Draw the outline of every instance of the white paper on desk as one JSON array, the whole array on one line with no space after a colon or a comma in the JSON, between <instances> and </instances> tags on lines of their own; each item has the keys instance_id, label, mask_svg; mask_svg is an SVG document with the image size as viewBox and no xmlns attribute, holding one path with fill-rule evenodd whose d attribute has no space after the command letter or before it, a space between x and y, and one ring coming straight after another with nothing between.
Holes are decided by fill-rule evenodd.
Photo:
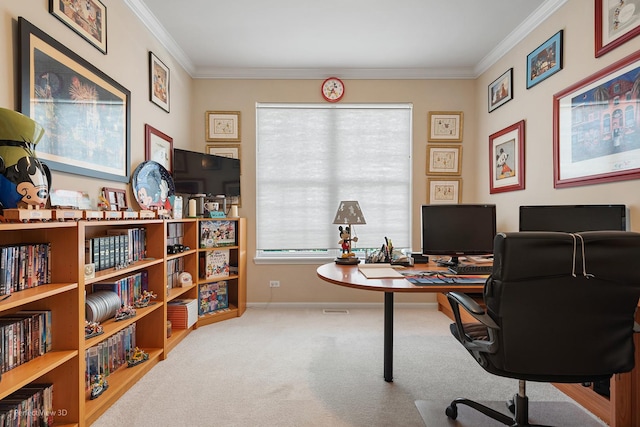
<instances>
[{"instance_id":1,"label":"white paper on desk","mask_svg":"<svg viewBox=\"0 0 640 427\"><path fill-rule=\"evenodd\" d=\"M392 268L390 264L373 263L371 264L363 264L359 265L359 269L363 275L367 278L403 278L404 276L394 269Z\"/></svg>"}]
</instances>

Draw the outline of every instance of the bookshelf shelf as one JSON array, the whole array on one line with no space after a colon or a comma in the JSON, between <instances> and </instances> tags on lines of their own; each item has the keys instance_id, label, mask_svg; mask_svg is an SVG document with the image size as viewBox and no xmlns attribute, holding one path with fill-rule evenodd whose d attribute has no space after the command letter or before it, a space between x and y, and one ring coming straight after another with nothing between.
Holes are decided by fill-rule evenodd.
<instances>
[{"instance_id":1,"label":"bookshelf shelf","mask_svg":"<svg viewBox=\"0 0 640 427\"><path fill-rule=\"evenodd\" d=\"M229 282L228 295L229 309L208 314L189 329L180 329L173 325L171 337L167 338L167 303L179 299L198 299L199 277L199 219L191 218L176 220L137 220L18 223L0 223L0 242L4 245L50 244L49 262L51 283L11 293L5 300L0 294L0 316L13 314L21 310L51 311L51 350L2 374L0 382L0 400L30 383L50 383L54 384L53 411L59 411L53 422L58 426L89 426L156 364L161 361L197 326L224 320L242 315L246 306L246 226L243 218L227 219L236 226L236 245L228 247L231 265L239 269L224 280ZM136 316L119 322L111 318L101 323L104 333L88 339L84 338L85 294L92 293L94 284L105 281L114 282L143 271L146 272L148 289L158 295L147 308L136 308ZM110 387L96 399L91 400L86 389L87 355L88 350L110 339L115 340L128 330L132 330L135 322L135 344L149 353L149 360L132 368L122 366L106 377ZM122 234L133 228L144 230L145 252L141 259L121 268L108 268L95 272L95 277L85 279L86 241L110 234ZM193 281L191 286L176 286L168 281L168 266L176 267L191 274ZM167 254L168 229L180 228L182 252Z\"/></svg>"}]
</instances>

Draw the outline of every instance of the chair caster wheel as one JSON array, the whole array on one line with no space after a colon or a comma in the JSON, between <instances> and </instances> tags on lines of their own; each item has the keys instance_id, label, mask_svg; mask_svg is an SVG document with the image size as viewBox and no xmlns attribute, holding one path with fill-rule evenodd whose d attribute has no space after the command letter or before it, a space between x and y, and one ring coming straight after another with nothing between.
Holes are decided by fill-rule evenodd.
<instances>
[{"instance_id":1,"label":"chair caster wheel","mask_svg":"<svg viewBox=\"0 0 640 427\"><path fill-rule=\"evenodd\" d=\"M454 420L457 418L458 414L457 407L455 404L452 404L446 408L445 411L446 416L451 419Z\"/></svg>"},{"instance_id":2,"label":"chair caster wheel","mask_svg":"<svg viewBox=\"0 0 640 427\"><path fill-rule=\"evenodd\" d=\"M514 399L509 399L506 403L506 405L509 411L513 414L515 414L515 404Z\"/></svg>"}]
</instances>

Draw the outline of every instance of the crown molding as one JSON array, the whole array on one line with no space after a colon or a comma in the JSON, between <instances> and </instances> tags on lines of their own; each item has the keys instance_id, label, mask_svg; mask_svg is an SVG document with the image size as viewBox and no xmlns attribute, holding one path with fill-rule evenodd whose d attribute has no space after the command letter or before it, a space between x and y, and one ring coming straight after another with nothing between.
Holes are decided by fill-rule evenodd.
<instances>
[{"instance_id":1,"label":"crown molding","mask_svg":"<svg viewBox=\"0 0 640 427\"><path fill-rule=\"evenodd\" d=\"M542 4L524 21L475 66L470 68L366 68L324 69L290 68L196 68L193 63L181 48L141 0L124 0L124 2L167 50L172 57L177 61L193 79L320 79L332 75L338 75L346 79L396 79L400 80L423 79L474 79L478 77L511 50L545 20L569 0L547 0Z\"/></svg>"}]
</instances>

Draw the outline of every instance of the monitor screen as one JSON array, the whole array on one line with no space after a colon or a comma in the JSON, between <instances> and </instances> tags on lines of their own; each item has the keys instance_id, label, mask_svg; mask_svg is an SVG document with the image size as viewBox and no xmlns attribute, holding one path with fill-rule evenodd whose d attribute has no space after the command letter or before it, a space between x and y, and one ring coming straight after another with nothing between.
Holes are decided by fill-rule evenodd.
<instances>
[{"instance_id":1,"label":"monitor screen","mask_svg":"<svg viewBox=\"0 0 640 427\"><path fill-rule=\"evenodd\" d=\"M429 255L447 255L452 257L451 262L457 264L458 256L490 254L493 252L493 243L496 232L496 206L491 204L458 204L454 205L440 204L433 205L423 205L421 218L422 226L422 253Z\"/></svg>"},{"instance_id":2,"label":"monitor screen","mask_svg":"<svg viewBox=\"0 0 640 427\"><path fill-rule=\"evenodd\" d=\"M174 149L174 168L173 175L176 192L184 194L204 194L208 196L223 195L229 197L235 197L240 196L240 160L231 158L179 149Z\"/></svg>"},{"instance_id":3,"label":"monitor screen","mask_svg":"<svg viewBox=\"0 0 640 427\"><path fill-rule=\"evenodd\" d=\"M613 230L627 230L626 205L532 205L530 206L520 206L519 231L553 231L574 233L584 231Z\"/></svg>"}]
</instances>

